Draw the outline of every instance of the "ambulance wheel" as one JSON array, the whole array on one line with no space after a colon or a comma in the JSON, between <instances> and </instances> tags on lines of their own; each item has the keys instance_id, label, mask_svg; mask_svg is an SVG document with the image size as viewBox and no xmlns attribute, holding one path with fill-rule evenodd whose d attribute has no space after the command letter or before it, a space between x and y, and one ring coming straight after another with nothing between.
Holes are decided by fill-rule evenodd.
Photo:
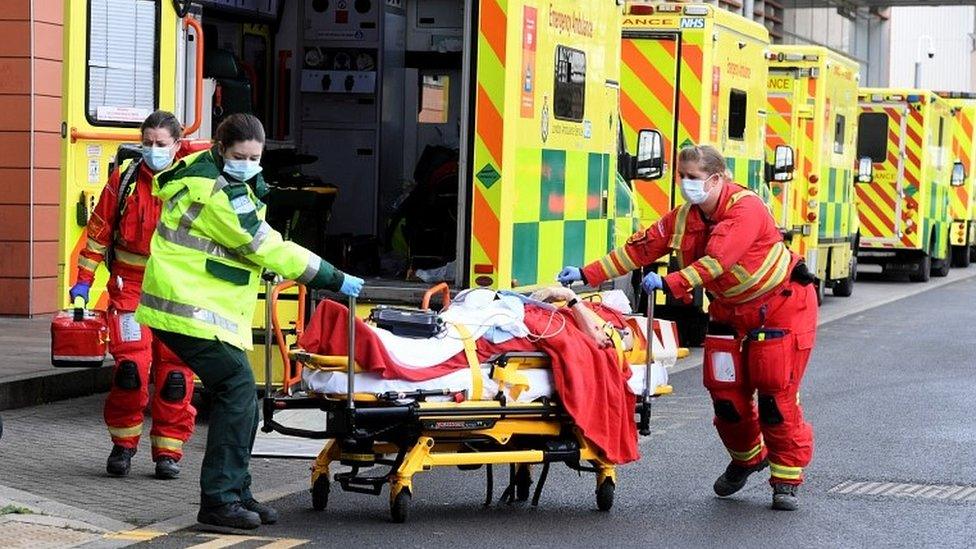
<instances>
[{"instance_id":1,"label":"ambulance wheel","mask_svg":"<svg viewBox=\"0 0 976 549\"><path fill-rule=\"evenodd\" d=\"M951 259L948 253L945 258L932 260L932 266L931 275L937 277L947 277L950 271L950 263Z\"/></svg>"},{"instance_id":2,"label":"ambulance wheel","mask_svg":"<svg viewBox=\"0 0 976 549\"><path fill-rule=\"evenodd\" d=\"M972 261L971 247L965 246L954 246L952 249L952 266L959 268L968 268Z\"/></svg>"},{"instance_id":3,"label":"ambulance wheel","mask_svg":"<svg viewBox=\"0 0 976 549\"><path fill-rule=\"evenodd\" d=\"M409 506L411 498L410 491L403 488L391 502L390 507L392 521L395 523L405 523L409 515Z\"/></svg>"},{"instance_id":4,"label":"ambulance wheel","mask_svg":"<svg viewBox=\"0 0 976 549\"><path fill-rule=\"evenodd\" d=\"M327 475L320 475L315 481L311 489L312 503L313 510L320 511L325 510L328 504L330 489L330 482Z\"/></svg>"},{"instance_id":5,"label":"ambulance wheel","mask_svg":"<svg viewBox=\"0 0 976 549\"><path fill-rule=\"evenodd\" d=\"M531 485L533 483L529 466L525 465L517 468L515 479L515 484L516 500L521 502L528 501L531 495Z\"/></svg>"},{"instance_id":6,"label":"ambulance wheel","mask_svg":"<svg viewBox=\"0 0 976 549\"><path fill-rule=\"evenodd\" d=\"M832 295L839 297L849 297L852 295L857 272L857 255L852 255L849 265L849 273L847 277L841 280L835 282L832 288Z\"/></svg>"},{"instance_id":7,"label":"ambulance wheel","mask_svg":"<svg viewBox=\"0 0 976 549\"><path fill-rule=\"evenodd\" d=\"M600 511L605 512L610 511L614 503L615 484L612 479L607 479L596 489L596 499L597 507Z\"/></svg>"},{"instance_id":8,"label":"ambulance wheel","mask_svg":"<svg viewBox=\"0 0 976 549\"><path fill-rule=\"evenodd\" d=\"M932 272L932 259L930 255L926 253L922 257L918 262L918 271L909 275L909 279L913 282L929 282Z\"/></svg>"}]
</instances>

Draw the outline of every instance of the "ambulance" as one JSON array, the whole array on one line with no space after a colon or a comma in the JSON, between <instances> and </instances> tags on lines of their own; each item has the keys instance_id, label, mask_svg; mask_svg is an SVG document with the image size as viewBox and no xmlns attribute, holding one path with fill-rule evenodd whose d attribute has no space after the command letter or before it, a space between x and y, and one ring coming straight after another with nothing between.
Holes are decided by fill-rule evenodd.
<instances>
[{"instance_id":1,"label":"ambulance","mask_svg":"<svg viewBox=\"0 0 976 549\"><path fill-rule=\"evenodd\" d=\"M417 305L431 284L445 280L451 287L528 288L553 283L560 267L600 256L623 243L638 226L629 180L659 177L662 166L660 135L649 126L625 144L619 142L620 44L621 5L604 0L349 0L180 1L176 0L70 0L66 2L60 293L74 284L76 258L85 241L83 229L121 143L139 143L138 122L157 107L177 112L193 137L208 139L222 118L234 112L252 112L264 122L269 138L263 164L273 192L267 200L269 222L288 237L312 249L342 269L368 278L362 301ZM255 312L256 348L251 362L263 365L264 303ZM104 271L100 270L92 298L104 305ZM295 293L281 297L297 309Z\"/></svg>"},{"instance_id":2,"label":"ambulance","mask_svg":"<svg viewBox=\"0 0 976 549\"><path fill-rule=\"evenodd\" d=\"M950 193L950 215L952 219L952 227L950 231L950 243L952 247L952 263L954 267L967 268L976 258L976 186L974 176L976 165L976 141L974 133L974 122L976 122L976 94L965 92L939 92L940 96L946 99L955 111L955 123L952 135L951 154L954 162Z\"/></svg>"},{"instance_id":3,"label":"ambulance","mask_svg":"<svg viewBox=\"0 0 976 549\"><path fill-rule=\"evenodd\" d=\"M859 93L860 113L858 119L856 200L860 226L858 261L863 264L880 264L885 273L907 273L911 281L926 282L933 276L947 276L950 268L950 193L954 183L962 183L951 156L951 143L955 121L952 106L930 90L886 88L860 88Z\"/></svg>"},{"instance_id":4,"label":"ambulance","mask_svg":"<svg viewBox=\"0 0 976 549\"><path fill-rule=\"evenodd\" d=\"M758 23L711 5L655 2L631 2L626 5L622 33L621 115L625 142L632 143L641 129L655 128L663 134L666 165L663 177L657 180L633 181L642 226L647 226L683 202L676 185L675 167L678 151L687 145L713 145L724 155L735 180L768 199L769 188L766 182L765 153L767 64L765 56L770 43L767 29ZM673 300L661 301L656 311L658 315L678 321L683 343L694 345L703 338L707 318L703 293L699 292L691 306ZM669 258L662 258L658 270L677 267L669 264Z\"/></svg>"},{"instance_id":5,"label":"ambulance","mask_svg":"<svg viewBox=\"0 0 976 549\"><path fill-rule=\"evenodd\" d=\"M846 297L852 294L857 270L858 220L854 197L855 144L857 137L859 64L822 46L772 46L768 55L769 71L766 128L766 153L773 155L777 146L790 145L795 150L796 176L792 181L771 180L771 208L790 248L802 257L821 282L817 294L822 298L824 288L831 288L833 295Z\"/></svg>"}]
</instances>

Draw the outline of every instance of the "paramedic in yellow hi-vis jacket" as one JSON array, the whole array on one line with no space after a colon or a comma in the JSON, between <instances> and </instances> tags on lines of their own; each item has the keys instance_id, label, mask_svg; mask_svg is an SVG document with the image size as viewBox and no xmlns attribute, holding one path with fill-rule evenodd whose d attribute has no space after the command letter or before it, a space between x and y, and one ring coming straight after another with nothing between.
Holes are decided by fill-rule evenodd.
<instances>
[{"instance_id":1,"label":"paramedic in yellow hi-vis jacket","mask_svg":"<svg viewBox=\"0 0 976 549\"><path fill-rule=\"evenodd\" d=\"M215 148L185 157L155 178L155 193L163 202L162 215L151 245L152 253L145 272L143 291L136 319L153 330L153 334L186 363L215 396L201 473L201 505L197 521L207 524L250 529L277 521L277 512L270 507L255 501L250 491L249 459L259 419L254 376L244 351L251 348L251 325L263 268L313 288L326 288L356 297L362 289L364 280L342 273L310 251L285 240L263 220L266 206L259 199L266 191L259 164L266 133L257 117L238 113L227 118L217 129Z\"/></svg>"}]
</instances>

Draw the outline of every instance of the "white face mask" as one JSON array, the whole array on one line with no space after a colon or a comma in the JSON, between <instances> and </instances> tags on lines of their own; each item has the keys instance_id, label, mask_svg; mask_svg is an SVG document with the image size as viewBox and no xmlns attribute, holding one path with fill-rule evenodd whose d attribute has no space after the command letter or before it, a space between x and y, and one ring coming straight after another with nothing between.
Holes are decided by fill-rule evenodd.
<instances>
[{"instance_id":1,"label":"white face mask","mask_svg":"<svg viewBox=\"0 0 976 549\"><path fill-rule=\"evenodd\" d=\"M680 188L682 195L686 201L692 204L702 204L708 197L708 193L704 188L705 183L715 176L715 174L703 180L699 179L682 178Z\"/></svg>"}]
</instances>

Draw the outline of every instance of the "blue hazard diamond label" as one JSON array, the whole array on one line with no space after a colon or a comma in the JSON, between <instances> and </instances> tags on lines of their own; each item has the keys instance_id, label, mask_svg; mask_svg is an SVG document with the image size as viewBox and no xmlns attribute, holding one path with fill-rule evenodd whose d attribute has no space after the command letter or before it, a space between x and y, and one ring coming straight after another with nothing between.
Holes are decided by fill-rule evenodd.
<instances>
[{"instance_id":1,"label":"blue hazard diamond label","mask_svg":"<svg viewBox=\"0 0 976 549\"><path fill-rule=\"evenodd\" d=\"M490 164L486 164L476 175L477 179L487 188L492 187L501 177L500 173Z\"/></svg>"}]
</instances>

